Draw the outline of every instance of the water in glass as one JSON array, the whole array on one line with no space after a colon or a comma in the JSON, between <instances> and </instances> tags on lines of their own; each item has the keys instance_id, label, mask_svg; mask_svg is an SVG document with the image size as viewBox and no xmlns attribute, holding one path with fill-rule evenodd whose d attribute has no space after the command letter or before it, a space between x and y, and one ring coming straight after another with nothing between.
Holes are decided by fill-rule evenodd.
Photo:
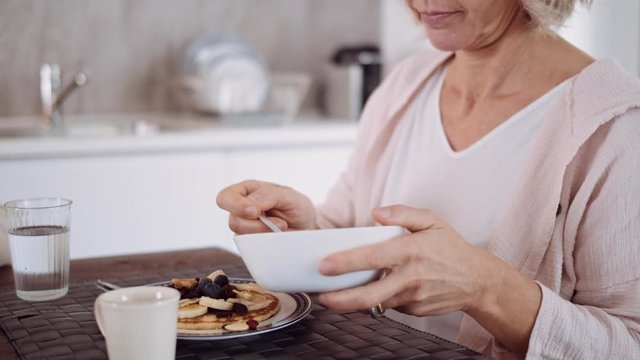
<instances>
[{"instance_id":1,"label":"water in glass","mask_svg":"<svg viewBox=\"0 0 640 360\"><path fill-rule=\"evenodd\" d=\"M25 300L34 301L52 300L64 296L68 290L69 254L69 227L41 225L15 228L9 231L9 238L17 296Z\"/></svg>"}]
</instances>

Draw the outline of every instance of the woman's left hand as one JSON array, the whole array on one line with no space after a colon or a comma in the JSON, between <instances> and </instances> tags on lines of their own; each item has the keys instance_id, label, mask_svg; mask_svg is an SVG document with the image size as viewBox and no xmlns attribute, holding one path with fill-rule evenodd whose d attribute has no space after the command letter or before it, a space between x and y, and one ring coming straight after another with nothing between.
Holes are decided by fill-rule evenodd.
<instances>
[{"instance_id":1,"label":"woman's left hand","mask_svg":"<svg viewBox=\"0 0 640 360\"><path fill-rule=\"evenodd\" d=\"M330 255L320 262L320 272L326 275L336 275L360 270L377 269L386 269L387 275L382 279L360 287L322 294L319 301L330 308L340 310L364 310L381 303L384 308L395 308L402 312L418 316L443 314L459 310L468 311L481 304L485 296L498 276L491 254L468 243L453 229L429 210L412 208L406 206L396 205L388 207L375 209L372 213L375 220L383 225L397 225L405 227L410 233L383 242Z\"/></svg>"}]
</instances>

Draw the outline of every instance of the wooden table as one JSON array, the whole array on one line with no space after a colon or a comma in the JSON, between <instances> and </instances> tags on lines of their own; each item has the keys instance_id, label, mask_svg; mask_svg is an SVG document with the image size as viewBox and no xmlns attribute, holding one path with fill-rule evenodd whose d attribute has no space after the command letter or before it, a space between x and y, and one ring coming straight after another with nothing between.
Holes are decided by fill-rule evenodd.
<instances>
[{"instance_id":1,"label":"wooden table","mask_svg":"<svg viewBox=\"0 0 640 360\"><path fill-rule=\"evenodd\" d=\"M100 278L112 278L132 276L144 273L152 273L160 270L164 271L171 270L177 271L186 267L190 267L195 264L202 265L221 263L242 263L241 258L236 255L218 248L202 249L151 254L122 256L77 260L70 261L70 283L94 280ZM0 329L0 359L20 359L3 332ZM2 266L0 270L0 289L14 288L14 281L11 266Z\"/></svg>"}]
</instances>

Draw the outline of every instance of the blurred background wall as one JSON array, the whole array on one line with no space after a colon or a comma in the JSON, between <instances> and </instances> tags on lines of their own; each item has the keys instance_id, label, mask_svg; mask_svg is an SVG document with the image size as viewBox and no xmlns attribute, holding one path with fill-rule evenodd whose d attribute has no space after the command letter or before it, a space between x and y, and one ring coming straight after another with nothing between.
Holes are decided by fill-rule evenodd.
<instances>
[{"instance_id":1,"label":"blurred background wall","mask_svg":"<svg viewBox=\"0 0 640 360\"><path fill-rule=\"evenodd\" d=\"M69 81L74 72L83 69L89 74L91 84L70 98L65 106L65 113L132 111L170 111L180 109L172 91L179 59L189 41L204 33L233 33L250 42L264 58L270 70L307 71L317 80L322 77L323 68L337 47L367 43L378 44L380 31L380 2L370 0L272 0L266 1L246 0L0 0L0 116L38 114L40 110L39 95L39 66L46 61L61 64L65 83ZM317 81L309 96L312 103L317 101Z\"/></svg>"},{"instance_id":2,"label":"blurred background wall","mask_svg":"<svg viewBox=\"0 0 640 360\"><path fill-rule=\"evenodd\" d=\"M640 0L593 0L593 4L589 10L582 7L578 8L560 31L561 35L578 47L584 50L596 58L611 57L617 59L620 64L630 72L640 75Z\"/></svg>"},{"instance_id":3,"label":"blurred background wall","mask_svg":"<svg viewBox=\"0 0 640 360\"><path fill-rule=\"evenodd\" d=\"M209 33L234 33L251 43L263 57L271 71L297 71L311 73L314 82L306 103L307 107L320 108L325 66L338 47L366 44L380 45L385 73L400 59L414 52L430 47L421 28L411 17L402 0L135 0L0 0L0 116L38 114L40 110L38 87L38 68L44 62L58 62L66 73L65 82L69 80L72 73L83 68L89 75L92 84L71 97L65 105L66 113L149 111L173 111L181 109L173 90L179 59L187 43L199 35ZM630 72L640 75L640 0L595 0L590 11L580 8L559 31L568 40L597 58L614 57Z\"/></svg>"}]
</instances>

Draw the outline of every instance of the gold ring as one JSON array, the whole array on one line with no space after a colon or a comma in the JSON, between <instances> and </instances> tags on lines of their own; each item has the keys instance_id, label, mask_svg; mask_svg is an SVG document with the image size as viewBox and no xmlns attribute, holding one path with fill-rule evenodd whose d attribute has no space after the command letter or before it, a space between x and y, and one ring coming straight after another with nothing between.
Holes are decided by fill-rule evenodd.
<instances>
[{"instance_id":1,"label":"gold ring","mask_svg":"<svg viewBox=\"0 0 640 360\"><path fill-rule=\"evenodd\" d=\"M381 303L378 303L378 304L374 306L369 309L369 314L372 316L370 317L377 318L383 316L386 309L383 307Z\"/></svg>"},{"instance_id":2,"label":"gold ring","mask_svg":"<svg viewBox=\"0 0 640 360\"><path fill-rule=\"evenodd\" d=\"M382 317L386 309L383 307L381 303L378 303L378 304L374 306L369 309L369 314L370 314L372 318ZM378 279L379 280L383 279L387 274L387 269L385 268L380 271Z\"/></svg>"}]
</instances>

